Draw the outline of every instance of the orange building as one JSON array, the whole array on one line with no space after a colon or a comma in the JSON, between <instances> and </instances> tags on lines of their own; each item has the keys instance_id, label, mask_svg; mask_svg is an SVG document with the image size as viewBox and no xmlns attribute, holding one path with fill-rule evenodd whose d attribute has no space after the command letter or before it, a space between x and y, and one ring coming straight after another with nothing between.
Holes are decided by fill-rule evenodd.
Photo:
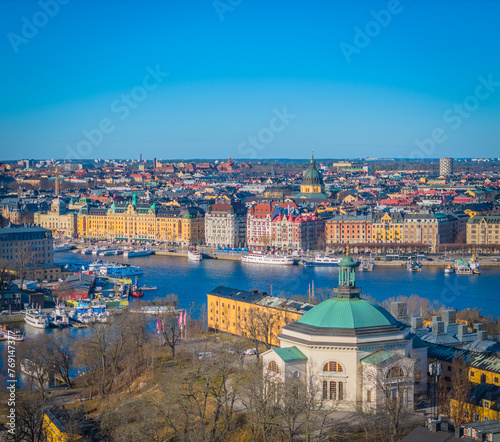
<instances>
[{"instance_id":1,"label":"orange building","mask_svg":"<svg viewBox=\"0 0 500 442\"><path fill-rule=\"evenodd\" d=\"M326 221L325 230L327 244L355 244L368 243L372 242L372 228L373 222L372 215L339 215L341 216L336 216Z\"/></svg>"}]
</instances>

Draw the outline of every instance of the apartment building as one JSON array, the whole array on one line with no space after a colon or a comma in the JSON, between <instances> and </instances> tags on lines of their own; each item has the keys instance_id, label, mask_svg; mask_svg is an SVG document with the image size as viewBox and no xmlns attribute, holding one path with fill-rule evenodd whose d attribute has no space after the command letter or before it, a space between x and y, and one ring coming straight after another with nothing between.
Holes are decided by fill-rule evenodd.
<instances>
[{"instance_id":1,"label":"apartment building","mask_svg":"<svg viewBox=\"0 0 500 442\"><path fill-rule=\"evenodd\" d=\"M205 217L205 240L206 244L216 247L220 246L233 247L243 247L246 242L246 233L247 211L245 206L240 202L224 202L222 203L216 203L208 207Z\"/></svg>"},{"instance_id":2,"label":"apartment building","mask_svg":"<svg viewBox=\"0 0 500 442\"><path fill-rule=\"evenodd\" d=\"M52 232L46 229L27 224L21 225L11 225L4 228L0 228L0 259L5 259L14 263L21 262L25 265L36 264L53 264L54 261Z\"/></svg>"}]
</instances>

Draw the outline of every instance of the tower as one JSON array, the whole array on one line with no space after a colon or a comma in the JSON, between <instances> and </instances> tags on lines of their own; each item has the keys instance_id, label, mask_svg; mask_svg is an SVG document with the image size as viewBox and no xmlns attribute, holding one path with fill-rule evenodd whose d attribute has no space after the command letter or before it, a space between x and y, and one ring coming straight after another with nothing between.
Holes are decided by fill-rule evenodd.
<instances>
[{"instance_id":1,"label":"tower","mask_svg":"<svg viewBox=\"0 0 500 442\"><path fill-rule=\"evenodd\" d=\"M447 177L445 176L453 175L453 158L445 157L447 158L440 158L440 176L442 176Z\"/></svg>"},{"instance_id":2,"label":"tower","mask_svg":"<svg viewBox=\"0 0 500 442\"><path fill-rule=\"evenodd\" d=\"M58 168L56 165L55 172L55 195L58 196L59 196L59 181Z\"/></svg>"}]
</instances>

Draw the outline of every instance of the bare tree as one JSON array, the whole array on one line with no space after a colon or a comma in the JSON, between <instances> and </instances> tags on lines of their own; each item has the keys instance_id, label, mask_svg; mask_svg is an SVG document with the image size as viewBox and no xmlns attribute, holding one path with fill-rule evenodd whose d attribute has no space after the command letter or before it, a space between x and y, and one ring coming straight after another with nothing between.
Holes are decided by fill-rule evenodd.
<instances>
[{"instance_id":1,"label":"bare tree","mask_svg":"<svg viewBox=\"0 0 500 442\"><path fill-rule=\"evenodd\" d=\"M11 262L6 259L0 259L0 290L4 290L8 289L10 285L13 278L14 274L12 270L13 266Z\"/></svg>"},{"instance_id":2,"label":"bare tree","mask_svg":"<svg viewBox=\"0 0 500 442\"><path fill-rule=\"evenodd\" d=\"M470 367L466 359L462 354L456 353L452 363L452 373L451 377L453 388L452 396L453 400L450 416L455 426L459 426L461 425L469 420L466 416L466 412L468 409L468 403L470 399L471 384L469 376Z\"/></svg>"},{"instance_id":3,"label":"bare tree","mask_svg":"<svg viewBox=\"0 0 500 442\"><path fill-rule=\"evenodd\" d=\"M38 391L34 391L18 395L16 402L16 430L14 435L8 434L8 441L16 441L43 442L46 440L44 431L46 423L45 424L43 413L46 403L42 394Z\"/></svg>"},{"instance_id":4,"label":"bare tree","mask_svg":"<svg viewBox=\"0 0 500 442\"><path fill-rule=\"evenodd\" d=\"M408 358L402 358L397 355L378 365L363 364L360 370L363 381L363 389L370 397L365 397L358 411L361 422L367 435L377 436L383 438L374 440L385 440L396 441L400 439L405 423L413 412L414 402L414 361ZM389 439L382 439L388 436Z\"/></svg>"},{"instance_id":5,"label":"bare tree","mask_svg":"<svg viewBox=\"0 0 500 442\"><path fill-rule=\"evenodd\" d=\"M177 309L178 303L178 297L172 294L167 296L163 302L163 305L170 308L164 312L159 319L159 325L161 333L166 343L171 350L172 358L175 358L176 347L182 338L181 333L181 328L179 324L181 322L180 318L180 314Z\"/></svg>"},{"instance_id":6,"label":"bare tree","mask_svg":"<svg viewBox=\"0 0 500 442\"><path fill-rule=\"evenodd\" d=\"M70 371L73 367L76 354L74 343L74 339L67 329L63 333L55 338L51 338L48 343L48 357L52 368L57 375L72 389L72 381L70 375Z\"/></svg>"}]
</instances>

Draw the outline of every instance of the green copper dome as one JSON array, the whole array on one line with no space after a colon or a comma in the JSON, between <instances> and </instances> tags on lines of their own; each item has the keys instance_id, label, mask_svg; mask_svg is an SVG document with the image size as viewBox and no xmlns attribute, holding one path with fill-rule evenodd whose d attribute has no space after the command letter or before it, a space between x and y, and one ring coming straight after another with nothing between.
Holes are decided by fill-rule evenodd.
<instances>
[{"instance_id":1,"label":"green copper dome","mask_svg":"<svg viewBox=\"0 0 500 442\"><path fill-rule=\"evenodd\" d=\"M356 267L356 265L355 261L348 255L344 257L339 264L339 267L347 267L352 268Z\"/></svg>"},{"instance_id":2,"label":"green copper dome","mask_svg":"<svg viewBox=\"0 0 500 442\"><path fill-rule=\"evenodd\" d=\"M312 157L309 168L308 169L303 176L302 185L323 185L323 181L321 176L316 167L314 156L312 156Z\"/></svg>"},{"instance_id":3,"label":"green copper dome","mask_svg":"<svg viewBox=\"0 0 500 442\"><path fill-rule=\"evenodd\" d=\"M370 301L359 298L349 299L335 298L331 298L318 305L303 315L296 323L322 328L351 329L386 326L395 326L399 323L389 312L379 305Z\"/></svg>"}]
</instances>

